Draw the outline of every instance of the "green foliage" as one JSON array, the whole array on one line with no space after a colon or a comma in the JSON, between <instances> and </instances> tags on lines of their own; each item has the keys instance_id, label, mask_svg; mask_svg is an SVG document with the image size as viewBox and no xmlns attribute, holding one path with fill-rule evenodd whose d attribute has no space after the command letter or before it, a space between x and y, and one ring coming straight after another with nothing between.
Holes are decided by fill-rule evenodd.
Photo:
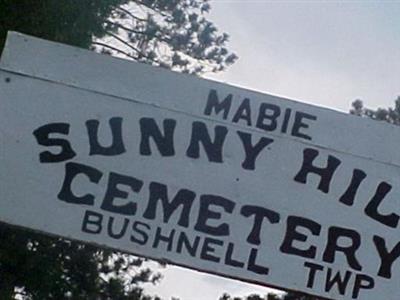
<instances>
[{"instance_id":1,"label":"green foliage","mask_svg":"<svg viewBox=\"0 0 400 300\"><path fill-rule=\"evenodd\" d=\"M118 53L136 60L186 73L193 73L200 74L206 72L215 72L223 70L237 59L236 55L229 52L225 45L230 37L225 33L219 34L214 24L206 19L205 14L211 9L208 0L160 0L156 1L143 0L131 2L114 10L112 18L107 21L105 29L110 41L119 45L119 51L101 42L94 42L103 52Z\"/></svg>"},{"instance_id":2,"label":"green foliage","mask_svg":"<svg viewBox=\"0 0 400 300\"><path fill-rule=\"evenodd\" d=\"M198 74L208 71L221 71L236 60L236 56L228 51L225 46L228 40L228 34L219 34L215 26L204 17L211 7L206 0L22 0L0 0L0 52L4 45L7 31L12 30L59 42L86 48L93 48L104 53L121 55L131 59L184 72ZM39 300L47 299L148 300L141 287L141 283L156 283L161 277L142 266L143 260L130 256L63 239L45 236L1 224L0 229L0 300L15 299L17 293L26 299Z\"/></svg>"},{"instance_id":3,"label":"green foliage","mask_svg":"<svg viewBox=\"0 0 400 300\"><path fill-rule=\"evenodd\" d=\"M140 284L149 282L156 283L160 278L159 274L153 274L149 269L141 268L143 260L130 256L97 248L93 246L58 238L49 237L15 228L11 228L5 225L0 225L0 299L4 300L13 299L16 294L24 295L31 299L39 300L46 299L124 299L146 299ZM19 289L17 294L15 288Z\"/></svg>"},{"instance_id":4,"label":"green foliage","mask_svg":"<svg viewBox=\"0 0 400 300\"><path fill-rule=\"evenodd\" d=\"M222 295L219 300L317 300L320 298L316 298L311 296L296 292L288 292L288 293L281 296L279 296L273 293L268 293L267 295L263 296L255 294L252 294L243 298L237 297L232 298L230 295L226 294Z\"/></svg>"},{"instance_id":5,"label":"green foliage","mask_svg":"<svg viewBox=\"0 0 400 300\"><path fill-rule=\"evenodd\" d=\"M23 0L2 0L0 3L0 49L4 48L3 47L7 32L9 30L17 31L51 40L85 48L89 48L92 42L92 36L102 38L106 34L104 23L110 16L114 7L127 3L129 0Z\"/></svg>"},{"instance_id":6,"label":"green foliage","mask_svg":"<svg viewBox=\"0 0 400 300\"><path fill-rule=\"evenodd\" d=\"M375 110L369 109L364 107L362 100L355 100L352 104L352 108L349 113L359 116L371 118L375 120L384 121L396 125L400 125L400 95L394 102L394 107L385 109L386 108L379 108Z\"/></svg>"},{"instance_id":7,"label":"green foliage","mask_svg":"<svg viewBox=\"0 0 400 300\"><path fill-rule=\"evenodd\" d=\"M283 298L282 300L317 300L321 298L319 298L307 295L297 292L288 292Z\"/></svg>"},{"instance_id":8,"label":"green foliage","mask_svg":"<svg viewBox=\"0 0 400 300\"><path fill-rule=\"evenodd\" d=\"M229 36L225 33L220 34L214 24L207 20L205 16L211 8L207 0L78 0L1 0L0 5L0 49L3 48L8 29L55 41L86 48L92 47L100 52L117 55L186 73L200 74L206 72L214 72L221 71L233 63L238 57L234 54L229 52L226 46Z\"/></svg>"}]
</instances>

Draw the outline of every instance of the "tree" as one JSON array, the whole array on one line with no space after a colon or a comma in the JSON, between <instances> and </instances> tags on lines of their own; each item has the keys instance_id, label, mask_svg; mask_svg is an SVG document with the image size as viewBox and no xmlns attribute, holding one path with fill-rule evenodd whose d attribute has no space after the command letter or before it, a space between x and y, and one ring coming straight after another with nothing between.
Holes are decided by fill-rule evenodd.
<instances>
[{"instance_id":1,"label":"tree","mask_svg":"<svg viewBox=\"0 0 400 300\"><path fill-rule=\"evenodd\" d=\"M114 10L111 19L107 20L105 30L110 40L124 47L124 51L114 49L100 42L95 42L95 45L100 46L103 52L117 52L127 57L140 61L167 68L186 73L193 73L200 74L206 72L215 72L223 70L237 59L236 55L229 52L225 45L229 37L226 33L219 34L214 24L207 20L203 15L211 10L208 0L160 0L156 1L142 0L132 2L128 5L121 6Z\"/></svg>"},{"instance_id":2,"label":"tree","mask_svg":"<svg viewBox=\"0 0 400 300\"><path fill-rule=\"evenodd\" d=\"M283 298L283 300L319 300L320 298L315 297L308 295L303 294L298 292L288 292Z\"/></svg>"},{"instance_id":3,"label":"tree","mask_svg":"<svg viewBox=\"0 0 400 300\"><path fill-rule=\"evenodd\" d=\"M198 74L208 71L221 71L236 60L236 56L225 48L229 36L225 33L219 34L215 26L205 16L211 8L207 0L18 0L1 0L0 5L0 52L3 47L8 29L55 41L96 50L104 53L118 55L182 72ZM146 282L156 283L160 277L146 268L141 268L143 260L124 254L101 249L66 239L45 236L0 224L0 295L2 300L15 299L17 293L29 299L126 299L147 299L140 284Z\"/></svg>"},{"instance_id":4,"label":"tree","mask_svg":"<svg viewBox=\"0 0 400 300\"><path fill-rule=\"evenodd\" d=\"M394 107L385 109L386 108L379 108L375 110L365 108L362 101L358 99L352 103L352 108L350 111L351 114L363 117L368 117L380 121L385 121L392 124L396 125L400 125L400 95L394 102Z\"/></svg>"},{"instance_id":5,"label":"tree","mask_svg":"<svg viewBox=\"0 0 400 300\"><path fill-rule=\"evenodd\" d=\"M227 294L223 294L220 298L219 300L318 300L319 298L307 295L297 292L289 292L281 296L277 295L273 293L269 293L265 296L261 296L256 294L252 294L248 296L243 298L237 297L232 298L231 296Z\"/></svg>"},{"instance_id":6,"label":"tree","mask_svg":"<svg viewBox=\"0 0 400 300\"><path fill-rule=\"evenodd\" d=\"M0 3L0 49L3 48L8 29L13 30L51 40L84 48L89 48L92 44L92 37L102 38L106 35L104 23L111 15L114 7L118 7L129 2L128 0L97 0L71 1L63 0L59 1L49 0L22 0L18 1L8 0L2 0Z\"/></svg>"},{"instance_id":7,"label":"tree","mask_svg":"<svg viewBox=\"0 0 400 300\"><path fill-rule=\"evenodd\" d=\"M226 46L229 36L225 33L219 34L214 24L206 19L205 15L210 11L210 5L207 0L99 0L69 1L41 0L37 1L29 0L3 0L0 5L0 49L3 48L7 30L14 30L56 41L81 47L94 49L104 53L118 55L135 60L187 73L201 74L205 72L214 72L221 71L233 63L238 57L234 54L229 52Z\"/></svg>"},{"instance_id":8,"label":"tree","mask_svg":"<svg viewBox=\"0 0 400 300\"><path fill-rule=\"evenodd\" d=\"M266 297L266 298L256 294L251 294L243 299L243 300L275 300L279 300L281 299L277 296L273 294L268 294ZM238 297L234 297L232 298L229 294L225 293L218 299L221 300L242 300L242 299L243 298Z\"/></svg>"}]
</instances>

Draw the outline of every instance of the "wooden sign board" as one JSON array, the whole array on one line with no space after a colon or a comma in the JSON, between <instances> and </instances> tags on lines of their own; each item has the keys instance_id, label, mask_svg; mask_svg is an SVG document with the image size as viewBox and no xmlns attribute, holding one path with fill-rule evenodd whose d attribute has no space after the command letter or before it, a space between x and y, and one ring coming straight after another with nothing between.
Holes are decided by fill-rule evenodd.
<instances>
[{"instance_id":1,"label":"wooden sign board","mask_svg":"<svg viewBox=\"0 0 400 300\"><path fill-rule=\"evenodd\" d=\"M0 63L0 221L54 235L78 240L190 268L263 285L298 291L333 299L399 299L400 262L399 225L400 156L398 150L400 131L397 127L298 102L234 87L137 63L133 63L11 32Z\"/></svg>"}]
</instances>

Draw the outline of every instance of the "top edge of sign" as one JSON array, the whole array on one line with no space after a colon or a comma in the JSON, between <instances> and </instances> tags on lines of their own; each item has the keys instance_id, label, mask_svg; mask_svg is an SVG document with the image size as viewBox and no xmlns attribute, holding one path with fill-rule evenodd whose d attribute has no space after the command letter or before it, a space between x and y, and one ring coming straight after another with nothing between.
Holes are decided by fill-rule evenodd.
<instances>
[{"instance_id":1,"label":"top edge of sign","mask_svg":"<svg viewBox=\"0 0 400 300\"><path fill-rule=\"evenodd\" d=\"M86 89L95 91L114 96L149 103L146 99L132 99L136 88L131 85L132 75L142 72L158 73L186 83L196 80L196 84L213 85L217 88L229 88L233 94L244 94L249 96L267 98L291 102L337 113L347 115L346 113L330 107L324 107L301 101L271 94L262 91L258 91L228 83L200 77L194 75L182 73L144 63L118 57L102 54L85 49L44 39L9 30L3 52L0 58L0 69L12 72ZM102 77L95 77L96 73Z\"/></svg>"},{"instance_id":2,"label":"top edge of sign","mask_svg":"<svg viewBox=\"0 0 400 300\"><path fill-rule=\"evenodd\" d=\"M226 88L232 89L232 93L266 97L313 106L319 109L325 109L339 113L343 113L336 109L314 105L297 100L271 94L261 91L257 91L223 82L178 72L144 63L118 57L98 53L90 50L48 40L9 30L3 52L0 58L0 69L25 75L104 93L110 95L129 99L135 91L133 87L125 83L131 83L132 75L142 72L158 73L184 82L193 81L206 85L210 84ZM115 82L116 75L120 81L126 79L130 81ZM96 72L103 77L99 78L93 76ZM141 99L132 99L141 102L148 102ZM93 77L84 76L89 74ZM100 74L101 70L106 72Z\"/></svg>"},{"instance_id":3,"label":"top edge of sign","mask_svg":"<svg viewBox=\"0 0 400 300\"><path fill-rule=\"evenodd\" d=\"M300 111L317 117L316 121L306 125L311 128L302 129L312 138L308 140L282 132L264 132L269 135L293 139L303 143L391 165L400 166L400 155L398 154L396 141L400 139L400 131L397 126L351 115L328 108L313 105L285 98L246 89L186 74L182 74L158 67L100 54L88 50L49 41L15 32L9 32L0 62L1 70L86 90L159 107L226 123L232 123L230 119L234 112L227 118L204 114L205 103L210 90L216 90L221 101L229 94L233 96L232 106L239 106L244 99L250 99L252 114L264 103L270 103L279 106L282 119L288 107L293 112ZM237 121L235 125L251 131L258 128Z\"/></svg>"}]
</instances>

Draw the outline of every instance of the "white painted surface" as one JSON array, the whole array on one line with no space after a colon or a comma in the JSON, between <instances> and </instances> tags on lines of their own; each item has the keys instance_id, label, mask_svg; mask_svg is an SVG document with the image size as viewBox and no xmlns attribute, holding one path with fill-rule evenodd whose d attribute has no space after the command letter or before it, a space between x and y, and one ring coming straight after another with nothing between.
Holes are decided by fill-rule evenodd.
<instances>
[{"instance_id":1,"label":"white painted surface","mask_svg":"<svg viewBox=\"0 0 400 300\"><path fill-rule=\"evenodd\" d=\"M250 98L252 105L252 113L254 117L260 104L265 102L278 105L284 109L288 107L313 114L318 114L317 126L312 126L309 130L313 138L313 144L323 147L372 159L391 164L400 165L400 155L393 144L388 145L385 136L391 136L394 141L400 140L400 131L394 126L375 122L328 109L270 95L239 88L204 79L200 80L194 76L181 74L139 63L131 62L124 60L94 53L90 51L63 45L26 36L16 33L9 33L7 46L3 52L0 68L4 70L48 80L61 82L65 84L127 99L199 116L203 114L204 106L203 102L211 88L216 89L223 98L229 94L233 95L233 112L237 108L244 98ZM221 117L216 118L222 122Z\"/></svg>"}]
</instances>

